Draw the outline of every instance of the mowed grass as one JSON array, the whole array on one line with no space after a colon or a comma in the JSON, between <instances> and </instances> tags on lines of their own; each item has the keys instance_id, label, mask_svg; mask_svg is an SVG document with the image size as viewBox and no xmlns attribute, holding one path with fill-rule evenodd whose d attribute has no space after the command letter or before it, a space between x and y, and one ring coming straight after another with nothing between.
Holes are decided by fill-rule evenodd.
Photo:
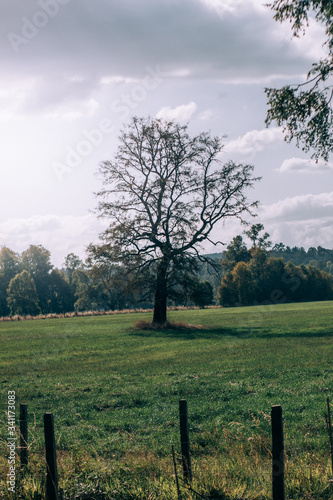
<instances>
[{"instance_id":1,"label":"mowed grass","mask_svg":"<svg viewBox=\"0 0 333 500\"><path fill-rule=\"evenodd\" d=\"M18 424L20 403L27 403L29 418L30 463L27 469L17 474L17 498L45 498L45 476L43 414L48 410L54 414L61 498L73 498L82 492L89 498L172 500L177 498L171 451L172 444L180 454L178 405L181 398L187 399L194 476L193 488L206 498L235 499L271 499L271 458L270 413L271 405L282 404L285 430L286 466L286 497L290 499L333 499L333 490L328 437L325 420L327 395L333 400L333 302L312 303L223 309L187 310L169 313L169 320L205 326L197 330L136 330L133 324L139 320L151 320L151 314L131 314L0 323L1 408L2 412L0 462L3 497L10 498L6 484L8 469L6 410L8 389L16 392ZM182 498L200 498L182 485Z\"/></svg>"}]
</instances>

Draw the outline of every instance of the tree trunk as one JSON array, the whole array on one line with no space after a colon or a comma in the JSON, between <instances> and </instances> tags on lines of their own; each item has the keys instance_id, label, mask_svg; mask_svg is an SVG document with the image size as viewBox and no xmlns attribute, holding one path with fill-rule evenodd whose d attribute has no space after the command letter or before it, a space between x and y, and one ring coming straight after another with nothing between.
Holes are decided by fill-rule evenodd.
<instances>
[{"instance_id":1,"label":"tree trunk","mask_svg":"<svg viewBox=\"0 0 333 500\"><path fill-rule=\"evenodd\" d=\"M162 260L158 267L157 272L156 286L155 297L154 310L153 319L153 323L158 324L164 324L167 320L167 273L168 261Z\"/></svg>"}]
</instances>

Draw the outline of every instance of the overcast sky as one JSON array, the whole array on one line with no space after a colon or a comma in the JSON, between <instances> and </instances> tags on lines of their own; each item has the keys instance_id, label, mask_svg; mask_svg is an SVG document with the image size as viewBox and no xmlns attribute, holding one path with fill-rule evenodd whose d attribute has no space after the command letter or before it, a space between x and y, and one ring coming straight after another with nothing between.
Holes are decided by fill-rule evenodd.
<instances>
[{"instance_id":1,"label":"overcast sky","mask_svg":"<svg viewBox=\"0 0 333 500\"><path fill-rule=\"evenodd\" d=\"M188 124L192 134L210 130L213 135L225 136L225 159L254 164L255 174L263 177L249 195L261 203L256 222L262 222L274 243L282 241L287 245L333 247L333 165L320 162L316 166L301 150L284 142L282 132L276 127L265 128L266 105L264 87L300 82L313 63L324 54L322 27L312 24L305 37L292 41L290 26L276 23L269 8L260 0L7 0L1 0L0 89L0 244L22 253L30 244L41 244L51 251L53 264L60 266L68 253L73 252L84 258L84 249L92 241L96 241L103 226L91 212L97 203L94 193L101 185L95 174L100 161L110 159L117 148L119 130L133 115L169 118ZM227 243L243 230L231 223L216 230L217 238ZM222 251L221 247L206 250Z\"/></svg>"}]
</instances>

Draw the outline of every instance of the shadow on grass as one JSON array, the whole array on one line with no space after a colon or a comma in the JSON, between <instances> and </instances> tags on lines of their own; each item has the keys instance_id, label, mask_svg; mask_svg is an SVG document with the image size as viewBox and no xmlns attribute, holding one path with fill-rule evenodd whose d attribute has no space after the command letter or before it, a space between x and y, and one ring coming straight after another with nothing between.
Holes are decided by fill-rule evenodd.
<instances>
[{"instance_id":1,"label":"shadow on grass","mask_svg":"<svg viewBox=\"0 0 333 500\"><path fill-rule=\"evenodd\" d=\"M225 337L229 337L242 339L255 338L259 339L290 338L318 338L333 337L333 330L327 330L317 329L309 327L308 329L299 331L287 331L289 332L263 329L259 327L211 327L207 327L200 325L173 324L162 327L153 326L151 329L147 324L143 329L138 326L131 330L131 335L141 337L174 338L190 340L203 339L215 339Z\"/></svg>"},{"instance_id":2,"label":"shadow on grass","mask_svg":"<svg viewBox=\"0 0 333 500\"><path fill-rule=\"evenodd\" d=\"M150 338L152 337L185 339L187 340L206 339L228 337L249 338L257 335L254 331L250 331L247 329L211 327L206 327L199 325L182 325L177 327L177 325L173 325L171 326L158 327L154 326L153 328L146 327L142 329L137 327L131 330L131 335L136 336Z\"/></svg>"},{"instance_id":3,"label":"shadow on grass","mask_svg":"<svg viewBox=\"0 0 333 500\"><path fill-rule=\"evenodd\" d=\"M297 331L291 332L293 331L285 332L273 332L275 331L269 332L265 331L263 332L259 332L258 337L267 339L270 338L316 338L329 337L333 337L333 330L324 330L326 331L313 329L310 328L306 330Z\"/></svg>"}]
</instances>

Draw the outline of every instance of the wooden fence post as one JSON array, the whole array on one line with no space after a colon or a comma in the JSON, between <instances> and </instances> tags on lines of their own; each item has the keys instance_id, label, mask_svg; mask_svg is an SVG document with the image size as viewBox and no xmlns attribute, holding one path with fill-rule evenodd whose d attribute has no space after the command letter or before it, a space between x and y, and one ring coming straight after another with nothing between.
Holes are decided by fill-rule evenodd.
<instances>
[{"instance_id":1,"label":"wooden fence post","mask_svg":"<svg viewBox=\"0 0 333 500\"><path fill-rule=\"evenodd\" d=\"M184 479L186 481L192 481L192 471L191 464L190 447L188 427L188 420L187 401L182 399L179 402L180 427L181 445L182 463Z\"/></svg>"},{"instance_id":2,"label":"wooden fence post","mask_svg":"<svg viewBox=\"0 0 333 500\"><path fill-rule=\"evenodd\" d=\"M329 397L327 397L327 408L328 412L327 419L327 426L330 444L331 461L332 467L332 474L333 472L333 446L332 429L332 425L330 409L330 404Z\"/></svg>"},{"instance_id":3,"label":"wooden fence post","mask_svg":"<svg viewBox=\"0 0 333 500\"><path fill-rule=\"evenodd\" d=\"M284 445L283 430L282 409L280 405L276 406L272 406L271 413L272 437L272 478L273 500L285 500L284 487Z\"/></svg>"},{"instance_id":4,"label":"wooden fence post","mask_svg":"<svg viewBox=\"0 0 333 500\"><path fill-rule=\"evenodd\" d=\"M45 443L46 451L47 473L47 496L48 500L58 500L58 481L57 470L56 449L54 431L54 423L53 414L48 412L44 414L44 423Z\"/></svg>"},{"instance_id":5,"label":"wooden fence post","mask_svg":"<svg viewBox=\"0 0 333 500\"><path fill-rule=\"evenodd\" d=\"M20 460L21 466L27 465L28 463L28 443L27 445L28 438L28 434L27 411L27 405L21 403L20 406Z\"/></svg>"}]
</instances>

